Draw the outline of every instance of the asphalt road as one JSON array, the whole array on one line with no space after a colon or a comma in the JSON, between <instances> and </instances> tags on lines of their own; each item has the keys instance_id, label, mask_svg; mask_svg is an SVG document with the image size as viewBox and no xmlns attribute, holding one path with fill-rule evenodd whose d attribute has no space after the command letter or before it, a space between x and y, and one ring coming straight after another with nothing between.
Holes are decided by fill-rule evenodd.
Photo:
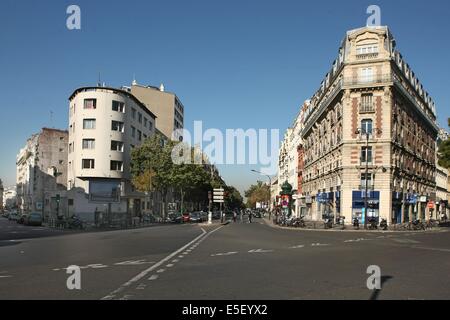
<instances>
[{"instance_id":1,"label":"asphalt road","mask_svg":"<svg viewBox=\"0 0 450 320\"><path fill-rule=\"evenodd\" d=\"M0 261L0 299L180 299L184 300L205 299L242 299L246 300L279 299L450 299L450 234L448 230L403 233L358 231L354 232L287 230L266 225L261 219L255 219L253 223L231 223L225 226L185 225L169 225L130 230L69 234L48 230L45 237L5 239L3 222L1 222ZM81 290L68 290L66 286L66 268L70 265L81 266ZM380 267L383 285L381 290L369 290L365 284L370 275L366 273L368 265L376 265Z\"/></svg>"}]
</instances>

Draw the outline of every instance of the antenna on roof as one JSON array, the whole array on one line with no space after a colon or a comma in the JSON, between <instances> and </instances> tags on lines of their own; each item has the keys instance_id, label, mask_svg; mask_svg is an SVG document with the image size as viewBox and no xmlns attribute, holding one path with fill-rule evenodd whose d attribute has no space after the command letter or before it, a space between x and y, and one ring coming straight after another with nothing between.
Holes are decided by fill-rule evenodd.
<instances>
[{"instance_id":1,"label":"antenna on roof","mask_svg":"<svg viewBox=\"0 0 450 320\"><path fill-rule=\"evenodd\" d=\"M137 85L137 83L135 73L133 73L133 78L132 85Z\"/></svg>"},{"instance_id":2,"label":"antenna on roof","mask_svg":"<svg viewBox=\"0 0 450 320\"><path fill-rule=\"evenodd\" d=\"M101 74L99 71L98 76L98 81L97 86L100 87L101 87L102 83L101 82Z\"/></svg>"},{"instance_id":3,"label":"antenna on roof","mask_svg":"<svg viewBox=\"0 0 450 320\"><path fill-rule=\"evenodd\" d=\"M53 128L53 111L50 110L50 128Z\"/></svg>"}]
</instances>

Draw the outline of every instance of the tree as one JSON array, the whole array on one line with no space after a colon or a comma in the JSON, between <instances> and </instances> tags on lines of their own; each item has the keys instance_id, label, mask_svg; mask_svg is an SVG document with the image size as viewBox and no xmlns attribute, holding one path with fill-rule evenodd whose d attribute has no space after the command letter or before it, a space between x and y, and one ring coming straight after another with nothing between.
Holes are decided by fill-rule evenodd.
<instances>
[{"instance_id":1,"label":"tree","mask_svg":"<svg viewBox=\"0 0 450 320\"><path fill-rule=\"evenodd\" d=\"M443 167L449 169L450 167L450 139L448 139L444 141L438 141L438 164ZM448 120L449 128L450 126L450 117Z\"/></svg>"},{"instance_id":2,"label":"tree","mask_svg":"<svg viewBox=\"0 0 450 320\"><path fill-rule=\"evenodd\" d=\"M172 172L173 164L171 157L171 154L174 143L170 141L163 143L162 135L156 134L145 140L141 146L137 147L132 150L131 171L133 183L137 190L143 192L149 192L155 190L161 192L163 200L162 213L163 218L165 218L166 202L167 194L168 190L171 186L171 181L170 176Z\"/></svg>"},{"instance_id":3,"label":"tree","mask_svg":"<svg viewBox=\"0 0 450 320\"><path fill-rule=\"evenodd\" d=\"M232 209L241 209L243 206L243 198L239 191L235 188L232 186L226 186L224 189L227 195L225 198L225 204L227 208Z\"/></svg>"},{"instance_id":4,"label":"tree","mask_svg":"<svg viewBox=\"0 0 450 320\"><path fill-rule=\"evenodd\" d=\"M269 186L261 181L257 181L257 185L251 185L249 189L245 191L245 196L247 199L247 207L251 208L255 207L257 202L266 202L271 200L269 200L270 194L270 186Z\"/></svg>"}]
</instances>

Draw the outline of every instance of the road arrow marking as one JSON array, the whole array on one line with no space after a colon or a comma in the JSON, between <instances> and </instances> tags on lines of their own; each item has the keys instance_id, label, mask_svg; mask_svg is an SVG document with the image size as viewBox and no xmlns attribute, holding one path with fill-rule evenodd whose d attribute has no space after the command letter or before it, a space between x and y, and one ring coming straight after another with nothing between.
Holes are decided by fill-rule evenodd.
<instances>
[{"instance_id":1,"label":"road arrow marking","mask_svg":"<svg viewBox=\"0 0 450 320\"><path fill-rule=\"evenodd\" d=\"M166 270L164 269L160 269L156 271L158 273L162 273Z\"/></svg>"},{"instance_id":2,"label":"road arrow marking","mask_svg":"<svg viewBox=\"0 0 450 320\"><path fill-rule=\"evenodd\" d=\"M311 246L328 246L329 244L314 243L312 243Z\"/></svg>"},{"instance_id":3,"label":"road arrow marking","mask_svg":"<svg viewBox=\"0 0 450 320\"><path fill-rule=\"evenodd\" d=\"M133 260L120 262L113 264L116 265L134 265L151 264L155 262L153 261L147 261L143 259L139 260Z\"/></svg>"},{"instance_id":4,"label":"road arrow marking","mask_svg":"<svg viewBox=\"0 0 450 320\"><path fill-rule=\"evenodd\" d=\"M296 246L292 246L288 248L294 249L298 248L302 248L305 246L303 245L294 245Z\"/></svg>"},{"instance_id":5,"label":"road arrow marking","mask_svg":"<svg viewBox=\"0 0 450 320\"><path fill-rule=\"evenodd\" d=\"M260 253L273 252L273 250L256 249L255 249L253 249L251 250L247 251L250 253Z\"/></svg>"},{"instance_id":6,"label":"road arrow marking","mask_svg":"<svg viewBox=\"0 0 450 320\"><path fill-rule=\"evenodd\" d=\"M226 256L236 254L239 252L228 252L226 253L219 253L210 255L213 257L214 256Z\"/></svg>"},{"instance_id":7,"label":"road arrow marking","mask_svg":"<svg viewBox=\"0 0 450 320\"><path fill-rule=\"evenodd\" d=\"M155 280L159 278L159 275L153 275L147 279L150 280L152 281Z\"/></svg>"}]
</instances>

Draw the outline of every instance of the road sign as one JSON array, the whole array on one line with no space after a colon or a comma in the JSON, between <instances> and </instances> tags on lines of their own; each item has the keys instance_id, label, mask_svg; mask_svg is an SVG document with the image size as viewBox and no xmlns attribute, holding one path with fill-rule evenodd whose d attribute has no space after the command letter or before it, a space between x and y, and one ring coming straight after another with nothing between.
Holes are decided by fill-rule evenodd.
<instances>
[{"instance_id":1,"label":"road sign","mask_svg":"<svg viewBox=\"0 0 450 320\"><path fill-rule=\"evenodd\" d=\"M225 190L222 188L215 188L217 189L213 189L214 193L218 192L222 192L222 194Z\"/></svg>"}]
</instances>

